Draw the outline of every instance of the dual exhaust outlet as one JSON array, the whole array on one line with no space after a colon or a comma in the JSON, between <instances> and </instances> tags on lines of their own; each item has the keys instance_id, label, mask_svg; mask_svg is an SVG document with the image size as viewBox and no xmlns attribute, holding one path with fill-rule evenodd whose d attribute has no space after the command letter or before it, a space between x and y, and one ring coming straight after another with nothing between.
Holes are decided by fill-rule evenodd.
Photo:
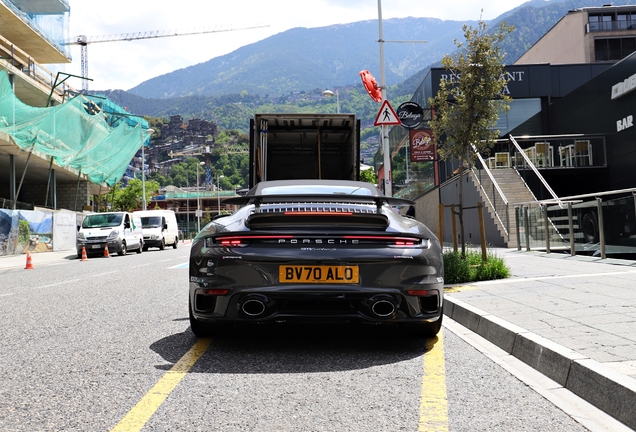
<instances>
[{"instance_id":1,"label":"dual exhaust outlet","mask_svg":"<svg viewBox=\"0 0 636 432\"><path fill-rule=\"evenodd\" d=\"M386 319L394 317L398 311L399 304L396 298L390 295L377 295L370 298L367 303L370 311L373 316L377 318ZM265 315L274 303L266 296L262 294L249 294L240 304L240 309L242 313L251 318L257 318Z\"/></svg>"}]
</instances>

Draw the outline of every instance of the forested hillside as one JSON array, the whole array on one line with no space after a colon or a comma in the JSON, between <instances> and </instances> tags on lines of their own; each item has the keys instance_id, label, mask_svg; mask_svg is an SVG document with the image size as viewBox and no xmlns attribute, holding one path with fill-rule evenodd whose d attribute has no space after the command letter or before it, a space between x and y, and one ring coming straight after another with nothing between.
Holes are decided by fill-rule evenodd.
<instances>
[{"instance_id":1,"label":"forested hillside","mask_svg":"<svg viewBox=\"0 0 636 432\"><path fill-rule=\"evenodd\" d=\"M240 49L229 55L147 81L133 91L157 95L188 93L190 95L173 98L156 97L144 98L130 92L120 91L100 92L136 114L163 117L178 114L186 118L196 117L216 122L221 129L235 129L247 132L250 117L256 112L336 112L336 98L323 97L321 93L325 88L338 89L341 111L356 113L366 127L372 124L379 107L364 93L358 74L363 64L379 79L377 36L377 21L371 21L311 29L294 29ZM386 44L387 81L390 86L387 93L390 101L394 106L410 98L422 82L430 66L438 66L444 54L452 52L454 38L462 39L461 27L463 23L422 18L388 19L386 38L416 39L418 35L428 40L429 44L392 44L409 46L405 52L391 51L391 44ZM564 16L571 9L603 5L605 0L576 0L554 1L532 0L489 23L489 28L495 28L503 20L516 28L504 41L505 63L511 64ZM231 60L233 71L230 75L219 64ZM410 76L405 74L425 59L427 63ZM248 65L254 55L260 59L256 70ZM636 0L623 0L621 4L636 4ZM314 59L306 58L308 51L315 52ZM212 90L226 94L208 95ZM357 64L354 68L344 68L349 64ZM317 61L323 65L317 68L313 60ZM307 72L308 65L312 65L311 72ZM408 78L400 80L400 73Z\"/></svg>"}]
</instances>

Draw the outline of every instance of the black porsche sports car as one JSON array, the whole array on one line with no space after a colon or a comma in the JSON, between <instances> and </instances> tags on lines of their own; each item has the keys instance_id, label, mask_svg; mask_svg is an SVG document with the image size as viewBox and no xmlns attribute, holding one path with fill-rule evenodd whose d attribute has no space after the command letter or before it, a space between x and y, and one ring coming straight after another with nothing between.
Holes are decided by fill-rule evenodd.
<instances>
[{"instance_id":1,"label":"black porsche sports car","mask_svg":"<svg viewBox=\"0 0 636 432\"><path fill-rule=\"evenodd\" d=\"M196 336L208 336L223 324L244 322L333 321L400 324L422 336L433 336L440 330L443 313L443 257L439 241L425 225L410 217L400 215L393 207L412 204L411 201L384 196L374 185L364 182L332 180L287 180L260 182L244 196L228 199L223 203L241 206L231 215L217 218L204 227L192 243L189 270L189 312L191 328Z\"/></svg>"}]
</instances>

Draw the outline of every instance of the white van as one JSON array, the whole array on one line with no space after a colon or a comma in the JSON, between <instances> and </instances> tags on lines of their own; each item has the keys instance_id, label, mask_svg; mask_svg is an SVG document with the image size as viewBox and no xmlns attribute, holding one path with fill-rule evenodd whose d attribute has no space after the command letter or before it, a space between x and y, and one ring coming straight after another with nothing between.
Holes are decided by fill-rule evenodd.
<instances>
[{"instance_id":1,"label":"white van","mask_svg":"<svg viewBox=\"0 0 636 432\"><path fill-rule=\"evenodd\" d=\"M178 246L179 236L177 220L174 211L170 210L147 210L143 211L136 211L132 213L140 217L142 227L144 243L144 251L151 247L156 247L163 251L166 245L171 245L175 250Z\"/></svg>"},{"instance_id":2,"label":"white van","mask_svg":"<svg viewBox=\"0 0 636 432\"><path fill-rule=\"evenodd\" d=\"M109 253L117 253L125 256L128 250L135 250L141 254L144 246L141 220L138 216L128 212L106 212L104 213L90 213L85 216L78 230L76 246L78 257L82 258L82 248L85 248L87 255L99 253L103 255L107 244Z\"/></svg>"}]
</instances>

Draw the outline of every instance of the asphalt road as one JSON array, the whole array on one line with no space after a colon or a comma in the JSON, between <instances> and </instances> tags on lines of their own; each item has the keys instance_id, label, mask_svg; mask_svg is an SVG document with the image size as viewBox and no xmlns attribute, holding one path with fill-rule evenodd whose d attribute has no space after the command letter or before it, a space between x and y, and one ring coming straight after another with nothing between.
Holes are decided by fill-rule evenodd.
<instances>
[{"instance_id":1,"label":"asphalt road","mask_svg":"<svg viewBox=\"0 0 636 432\"><path fill-rule=\"evenodd\" d=\"M241 329L214 339L197 339L189 330L187 307L187 247L105 258L71 259L29 270L13 269L0 272L0 431L99 431L122 430L171 431L582 431L586 429L549 401L445 327L438 339L428 341L406 336L392 328L339 326L282 326Z\"/></svg>"}]
</instances>

